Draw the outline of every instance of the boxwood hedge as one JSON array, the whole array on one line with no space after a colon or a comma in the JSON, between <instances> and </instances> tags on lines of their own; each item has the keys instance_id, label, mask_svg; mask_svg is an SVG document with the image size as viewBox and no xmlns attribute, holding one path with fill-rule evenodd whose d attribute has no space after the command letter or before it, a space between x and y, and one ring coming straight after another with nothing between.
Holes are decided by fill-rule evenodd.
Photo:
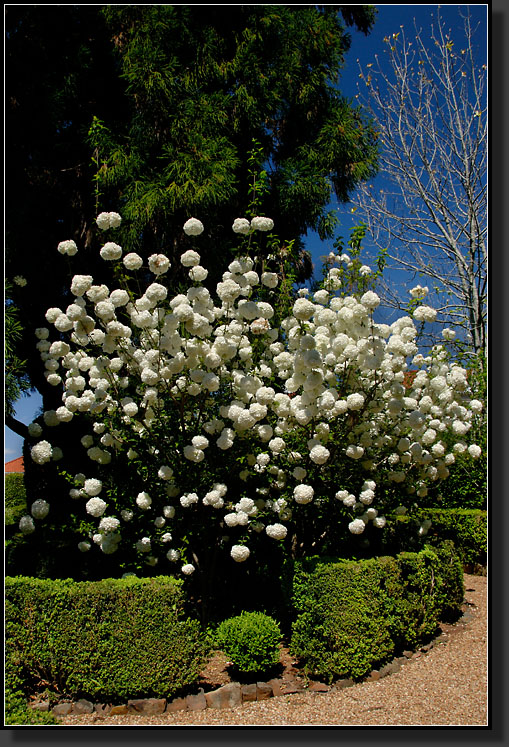
<instances>
[{"instance_id":1,"label":"boxwood hedge","mask_svg":"<svg viewBox=\"0 0 509 747\"><path fill-rule=\"evenodd\" d=\"M395 557L381 557L358 561L317 558L305 560L296 565L293 581L293 604L295 613L290 646L291 652L304 663L306 671L329 682L338 677L360 678L376 667L390 660L398 652L434 635L440 620L459 616L464 591L462 567L450 542L439 548L427 547L418 553L402 553Z\"/></svg>"},{"instance_id":2,"label":"boxwood hedge","mask_svg":"<svg viewBox=\"0 0 509 747\"><path fill-rule=\"evenodd\" d=\"M5 622L7 688L15 692L33 693L46 689L60 696L122 703L127 698L172 696L196 680L206 656L206 643L199 622L184 616L181 583L166 577L111 579L95 582L80 582L19 577L8 577L5 582L6 604Z\"/></svg>"}]
</instances>

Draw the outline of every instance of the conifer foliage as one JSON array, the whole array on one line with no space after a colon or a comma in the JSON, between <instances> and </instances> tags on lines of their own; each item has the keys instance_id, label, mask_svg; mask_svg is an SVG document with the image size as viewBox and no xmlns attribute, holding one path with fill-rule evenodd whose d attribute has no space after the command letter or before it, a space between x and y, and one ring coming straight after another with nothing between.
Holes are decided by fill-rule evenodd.
<instances>
[{"instance_id":1,"label":"conifer foliage","mask_svg":"<svg viewBox=\"0 0 509 747\"><path fill-rule=\"evenodd\" d=\"M100 281L104 266L94 252L98 231L90 217L104 210L120 210L124 218L119 239L125 249L149 255L163 251L177 268L183 240L182 224L191 215L214 227L200 248L209 266L224 267L232 249L231 215L250 215L249 202L254 189L248 174L262 174L255 186L259 213L272 215L279 238L292 243L298 277L302 280L311 275L311 264L301 239L310 228L329 238L334 231L334 216L326 208L333 194L345 201L356 185L376 171L376 140L372 127L340 93L340 72L350 44L349 27L366 35L374 24L375 12L371 6L312 6L60 5L56 6L8 6L6 17L6 82L7 278L22 275L27 284L13 287L20 323L28 332L17 342L16 357L26 361L30 380L45 396L45 406L53 406L31 346L32 330L42 324L49 296L65 308L69 301L65 283L66 267L54 265L55 247L65 237L76 242L81 251L73 272L91 273Z\"/></svg>"}]
</instances>

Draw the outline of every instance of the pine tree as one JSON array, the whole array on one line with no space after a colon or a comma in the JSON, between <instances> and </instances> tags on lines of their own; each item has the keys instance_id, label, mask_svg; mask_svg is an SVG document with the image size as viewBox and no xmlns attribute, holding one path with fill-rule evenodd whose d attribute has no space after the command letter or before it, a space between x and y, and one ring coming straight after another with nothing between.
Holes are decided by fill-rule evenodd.
<instances>
[{"instance_id":1,"label":"pine tree","mask_svg":"<svg viewBox=\"0 0 509 747\"><path fill-rule=\"evenodd\" d=\"M292 242L300 281L311 275L311 265L302 240L310 228L326 239L334 233L334 215L326 208L333 194L345 202L357 184L376 171L376 140L370 124L339 92L340 71L350 44L349 26L367 35L375 20L374 6L175 6L162 5L72 6L8 6L6 17L6 81L7 277L22 273L28 285L14 289L14 298L25 333L17 344L16 355L27 362L26 373L45 398L45 407L58 405L56 392L46 385L31 330L45 324L44 313L50 305L65 308L72 300L66 276L71 272L92 274L96 282L108 282L108 269L97 254L100 240L94 220L99 210L117 210L124 218L118 241L128 250L136 249L146 256L157 250L173 259L186 245L181 225L193 214L208 227L201 247L204 263L221 270L233 246L232 219L249 215L253 187L248 175L258 173L257 193L260 212L273 218L280 241ZM72 237L81 248L70 266L55 252L58 242Z\"/></svg>"}]
</instances>

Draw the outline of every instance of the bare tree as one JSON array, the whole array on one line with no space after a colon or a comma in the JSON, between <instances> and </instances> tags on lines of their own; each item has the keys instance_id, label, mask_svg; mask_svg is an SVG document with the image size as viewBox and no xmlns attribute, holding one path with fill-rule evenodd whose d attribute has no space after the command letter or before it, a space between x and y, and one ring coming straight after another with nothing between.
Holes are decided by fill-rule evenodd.
<instances>
[{"instance_id":1,"label":"bare tree","mask_svg":"<svg viewBox=\"0 0 509 747\"><path fill-rule=\"evenodd\" d=\"M474 352L484 351L486 343L487 134L486 67L474 44L475 31L468 6L459 6L459 21L464 31L461 47L457 48L458 28L452 38L438 12L431 25L430 40L424 40L422 29L415 29L413 40L408 40L403 28L386 39L388 58L361 69L361 99L378 125L381 144L381 172L390 187L377 193L372 184L360 186L355 202L364 214L368 229L378 250L385 253L387 269L406 270L413 281L420 279L430 283L430 296L443 324L454 327ZM385 304L399 309L409 302L401 297L401 284L396 288L385 281Z\"/></svg>"}]
</instances>

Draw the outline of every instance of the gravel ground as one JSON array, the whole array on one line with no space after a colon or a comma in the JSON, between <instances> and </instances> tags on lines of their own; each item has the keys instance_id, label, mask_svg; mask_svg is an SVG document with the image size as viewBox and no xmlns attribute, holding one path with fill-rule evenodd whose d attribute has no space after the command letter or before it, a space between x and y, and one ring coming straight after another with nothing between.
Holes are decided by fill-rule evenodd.
<instances>
[{"instance_id":1,"label":"gravel ground","mask_svg":"<svg viewBox=\"0 0 509 747\"><path fill-rule=\"evenodd\" d=\"M158 716L118 715L98 720L93 716L66 716L61 721L64 726L145 726L209 726L213 727L242 726L349 726L487 726L487 577L465 575L466 614L457 624L441 626L447 637L426 653L418 654L404 664L400 671L376 681L365 681L343 690L332 689L325 693L305 692L271 698L267 700L245 704L230 710L211 709L163 714Z\"/></svg>"}]
</instances>

